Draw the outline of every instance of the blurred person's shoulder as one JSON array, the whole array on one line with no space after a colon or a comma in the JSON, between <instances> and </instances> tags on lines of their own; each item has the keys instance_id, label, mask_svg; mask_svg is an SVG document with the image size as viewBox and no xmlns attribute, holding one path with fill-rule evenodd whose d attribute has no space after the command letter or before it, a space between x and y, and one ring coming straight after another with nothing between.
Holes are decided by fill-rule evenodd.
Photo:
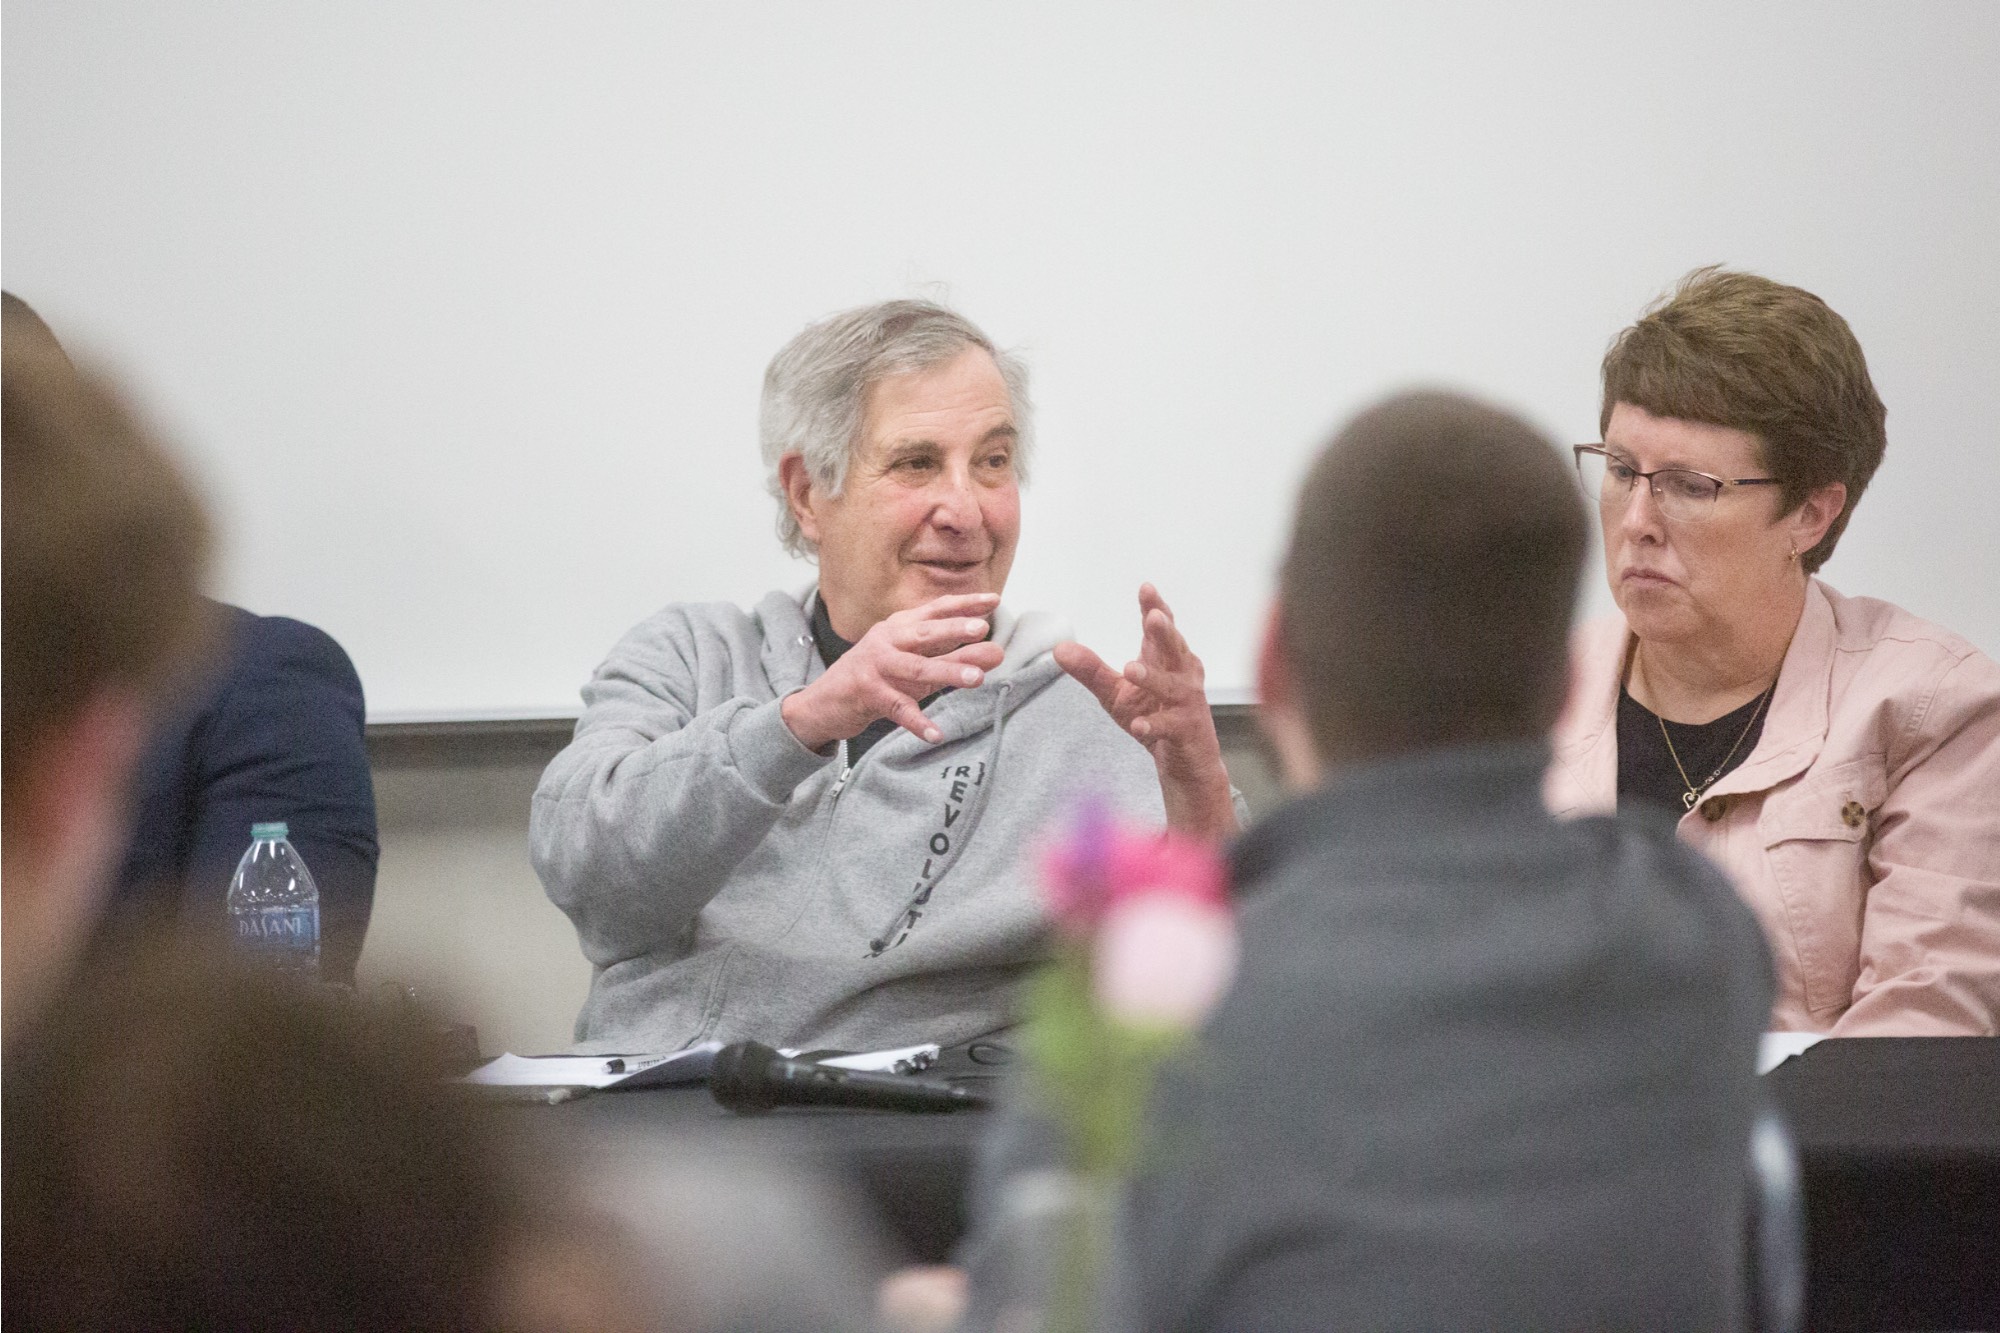
<instances>
[{"instance_id":1,"label":"blurred person's shoulder","mask_svg":"<svg viewBox=\"0 0 2000 1333\"><path fill-rule=\"evenodd\" d=\"M302 727L358 732L364 721L365 699L362 682L350 655L334 637L317 626L287 616L261 615L227 603L210 603L220 646L220 666L208 687L184 714L179 730L186 745L204 747L221 742L259 746L271 743L265 733L293 735Z\"/></svg>"},{"instance_id":2,"label":"blurred person's shoulder","mask_svg":"<svg viewBox=\"0 0 2000 1333\"><path fill-rule=\"evenodd\" d=\"M312 624L283 615L260 615L235 606L223 605L232 642L242 657L279 667L288 667L358 683L358 676L350 655L330 633Z\"/></svg>"},{"instance_id":3,"label":"blurred person's shoulder","mask_svg":"<svg viewBox=\"0 0 2000 1333\"><path fill-rule=\"evenodd\" d=\"M1587 859L1581 874L1601 880L1616 895L1621 918L1631 934L1630 966L1647 957L1670 972L1685 971L1733 981L1756 996L1748 1004L1760 1020L1768 1010L1776 978L1762 925L1723 869L1679 837L1677 816L1668 808L1643 799L1622 803L1616 811L1557 821L1557 836L1572 840Z\"/></svg>"}]
</instances>

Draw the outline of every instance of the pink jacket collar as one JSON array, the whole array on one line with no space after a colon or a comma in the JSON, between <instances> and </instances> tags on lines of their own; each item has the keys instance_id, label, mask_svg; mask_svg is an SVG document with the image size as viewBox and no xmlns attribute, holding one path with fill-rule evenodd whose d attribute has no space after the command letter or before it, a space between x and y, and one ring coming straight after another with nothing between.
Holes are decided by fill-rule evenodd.
<instances>
[{"instance_id":1,"label":"pink jacket collar","mask_svg":"<svg viewBox=\"0 0 2000 1333\"><path fill-rule=\"evenodd\" d=\"M1622 616L1615 614L1581 628L1573 642L1570 699L1554 733L1553 758L1545 785L1546 802L1556 816L1606 812L1615 807L1617 774L1616 725L1617 703L1633 638ZM1828 706L1835 655L1836 623L1828 590L1818 579L1808 582L1805 605L1782 664L1762 734L1748 759L1716 782L1705 796L1765 790L1806 770L1819 754L1828 732Z\"/></svg>"}]
</instances>

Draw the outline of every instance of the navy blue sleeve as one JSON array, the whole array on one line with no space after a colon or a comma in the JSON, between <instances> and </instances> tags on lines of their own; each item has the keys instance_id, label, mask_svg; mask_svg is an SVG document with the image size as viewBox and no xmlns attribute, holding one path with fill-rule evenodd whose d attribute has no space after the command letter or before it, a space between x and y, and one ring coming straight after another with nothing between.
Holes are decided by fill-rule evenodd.
<instances>
[{"instance_id":1,"label":"navy blue sleeve","mask_svg":"<svg viewBox=\"0 0 2000 1333\"><path fill-rule=\"evenodd\" d=\"M200 929L226 930L224 898L237 861L249 844L252 823L283 820L320 893L322 942L321 976L328 981L352 982L371 911L379 852L371 776L365 745L365 710L361 682L348 656L332 638L310 625L284 618L243 616L225 678L182 749L184 875L181 880L181 920Z\"/></svg>"}]
</instances>

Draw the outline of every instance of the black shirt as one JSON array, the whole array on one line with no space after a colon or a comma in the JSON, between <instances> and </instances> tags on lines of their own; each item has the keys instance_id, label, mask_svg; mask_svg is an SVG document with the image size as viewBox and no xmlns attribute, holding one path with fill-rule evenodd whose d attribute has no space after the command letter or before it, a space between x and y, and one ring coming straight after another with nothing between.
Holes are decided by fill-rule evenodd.
<instances>
[{"instance_id":1,"label":"black shirt","mask_svg":"<svg viewBox=\"0 0 2000 1333\"><path fill-rule=\"evenodd\" d=\"M1666 735L1672 737L1671 753L1661 731L1663 720L1635 700L1627 690L1621 689L1617 714L1618 796L1621 805L1631 798L1660 802L1677 817L1691 807L1684 801L1691 782L1682 778L1681 768L1699 791L1739 765L1752 753L1760 737L1767 711L1768 691L1730 713L1705 724L1683 724L1665 720Z\"/></svg>"},{"instance_id":2,"label":"black shirt","mask_svg":"<svg viewBox=\"0 0 2000 1333\"><path fill-rule=\"evenodd\" d=\"M251 842L252 823L283 819L289 826L289 839L312 874L320 896L321 978L351 983L370 919L379 854L375 803L364 733L363 686L346 652L326 633L293 619L257 616L236 607L218 607L225 634L215 678L191 703L157 731L134 777L131 835L106 914L106 930L142 925L164 915L211 937L229 938L224 899L237 862Z\"/></svg>"}]
</instances>

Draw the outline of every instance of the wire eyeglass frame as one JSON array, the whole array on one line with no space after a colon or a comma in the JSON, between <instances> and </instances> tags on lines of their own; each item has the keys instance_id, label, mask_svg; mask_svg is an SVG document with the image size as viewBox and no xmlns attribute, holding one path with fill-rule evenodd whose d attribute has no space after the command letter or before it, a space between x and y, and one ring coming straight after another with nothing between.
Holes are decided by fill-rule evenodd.
<instances>
[{"instance_id":1,"label":"wire eyeglass frame","mask_svg":"<svg viewBox=\"0 0 2000 1333\"><path fill-rule=\"evenodd\" d=\"M1640 480L1645 481L1664 516L1685 521L1701 521L1713 515L1715 504L1725 489L1752 486L1781 485L1780 479L1770 477L1726 479L1688 468L1664 468L1647 472L1638 470L1627 460L1600 444L1580 444L1572 446L1580 483L1588 497L1602 506L1629 501ZM1602 460L1603 473L1594 494L1589 484L1592 458ZM1661 478L1684 478L1699 484L1675 490L1662 485ZM1617 481L1614 469L1630 473L1629 480ZM1622 488L1622 495L1612 492L1614 483Z\"/></svg>"}]
</instances>

